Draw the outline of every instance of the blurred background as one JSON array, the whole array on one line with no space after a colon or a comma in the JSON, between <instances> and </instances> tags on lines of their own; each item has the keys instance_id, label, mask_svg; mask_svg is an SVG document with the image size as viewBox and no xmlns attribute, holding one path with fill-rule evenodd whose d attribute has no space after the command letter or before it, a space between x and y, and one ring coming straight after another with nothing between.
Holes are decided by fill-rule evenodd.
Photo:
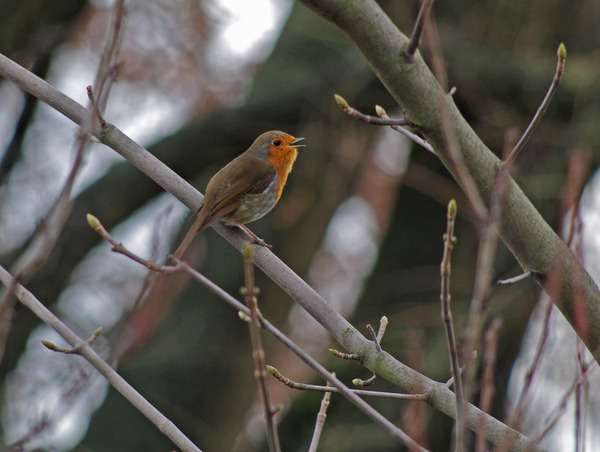
<instances>
[{"instance_id":1,"label":"blurred background","mask_svg":"<svg viewBox=\"0 0 600 452\"><path fill-rule=\"evenodd\" d=\"M397 358L434 379L444 382L451 376L439 304L439 269L448 200L456 198L459 208L451 282L455 328L460 340L472 292L478 238L465 197L435 156L388 130L352 120L339 109L332 98L336 92L359 110L373 115L375 105L382 105L392 117L402 113L355 48L342 33L301 4L285 0L128 0L121 55L122 66L104 116L203 192L209 178L265 130L278 129L306 139L279 205L250 228L274 247L274 252L362 331L386 314L390 322L382 346ZM110 149L92 141L75 186L72 212L52 254L26 287L84 338L102 325L104 332L94 346L131 383L204 451L266 451L247 328L234 311L198 284L177 277L148 279L146 269L112 252L86 224L85 213L95 214L117 239L144 256L162 262L191 222L186 207ZM525 130L552 80L560 41L568 50L567 69L556 96L515 168L515 178L552 227L560 229L569 160L582 164L584 181L591 180L582 204L583 255L595 275L597 191L593 176L599 160L600 60L600 3L591 0L461 1L435 3L435 14L455 102L484 142L500 156L507 129ZM79 357L50 353L39 341L64 342L29 311L17 303L0 365L2 437L7 450L168 451L174 446ZM73 164L77 126L5 80L0 80L0 264L10 269L58 195ZM59 2L0 0L0 51L83 104L87 102L85 87L92 83L110 24L113 3L109 0ZM487 307L488 320L501 319L492 414L502 420L509 418L507 395L517 399L527 367L523 352L509 389L509 378L523 345L535 351L540 333L525 333L530 317L544 324L545 306L532 317L541 290L532 281L493 288ZM263 314L350 385L351 379L371 376L359 366L331 358L326 350L337 345L270 280L257 271ZM522 427L536 439L550 421L538 415L556 411L578 373L577 344L555 311L546 355L554 343L566 344L558 373L552 366L536 374ZM333 395L320 451L400 451L395 441L340 397ZM285 451L307 450L322 394L296 393L274 381L271 388L274 404L283 403L279 433ZM373 399L371 403L433 451L450 450L452 421L424 405ZM235 296L243 282L241 255L210 229L199 235L188 257L200 271ZM589 390L579 411L570 402L543 445L550 450L574 450L577 412L590 426L597 425L600 412ZM264 337L268 363L295 380L318 383L312 372L270 337ZM419 6L416 2L380 1L380 5L405 34L410 34ZM500 245L493 276L498 280L521 272L514 258ZM598 432L591 427L584 430L588 450L600 450ZM372 389L390 391L397 389L379 379ZM548 405L536 405L538 389ZM593 374L585 387L594 389Z\"/></svg>"}]
</instances>

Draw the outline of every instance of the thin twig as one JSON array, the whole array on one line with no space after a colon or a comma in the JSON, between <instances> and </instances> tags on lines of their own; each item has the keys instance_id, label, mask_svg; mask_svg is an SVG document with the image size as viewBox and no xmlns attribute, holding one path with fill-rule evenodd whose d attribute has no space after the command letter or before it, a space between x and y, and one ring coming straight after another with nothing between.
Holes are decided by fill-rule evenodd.
<instances>
[{"instance_id":1,"label":"thin twig","mask_svg":"<svg viewBox=\"0 0 600 452\"><path fill-rule=\"evenodd\" d=\"M424 0L422 4L410 39L404 53L405 58L407 62L412 63L416 52L420 44L425 26L433 1L434 0Z\"/></svg>"},{"instance_id":2,"label":"thin twig","mask_svg":"<svg viewBox=\"0 0 600 452\"><path fill-rule=\"evenodd\" d=\"M117 62L120 53L124 29L124 20L126 15L125 0L117 0L114 6L111 27L108 34L104 49L101 55L101 60L96 75L93 86L96 94L96 98L98 109L101 112L105 110L113 83L116 79L116 71L120 66Z\"/></svg>"},{"instance_id":3,"label":"thin twig","mask_svg":"<svg viewBox=\"0 0 600 452\"><path fill-rule=\"evenodd\" d=\"M455 179L461 186L472 204L474 215L479 225L483 224L488 215L487 208L479 189L463 158L463 154L458 146L458 140L450 120L449 111L449 104L447 100L447 76L445 63L435 19L431 14L426 17L427 23L425 30L425 35L428 41L431 55L433 73L444 91L440 92L438 98L439 120L449 166L454 173Z\"/></svg>"},{"instance_id":4,"label":"thin twig","mask_svg":"<svg viewBox=\"0 0 600 452\"><path fill-rule=\"evenodd\" d=\"M473 293L469 313L466 336L463 344L462 355L463 359L477 349L480 343L485 323L485 306L491 289L495 257L498 245L500 224L502 219L501 215L503 210L506 193L510 177L511 164L497 167L494 190L491 196L490 205L487 218L481 225L480 236ZM466 369L464 383L464 390L467 400L471 394L470 389L475 377L475 368L470 361L465 361ZM505 135L503 154L507 156L515 139L514 131L510 128Z\"/></svg>"},{"instance_id":5,"label":"thin twig","mask_svg":"<svg viewBox=\"0 0 600 452\"><path fill-rule=\"evenodd\" d=\"M336 102L344 112L353 118L371 124L385 126L415 126L407 119L398 119L382 118L377 116L373 116L362 113L350 106L346 100L341 96L337 94L333 94Z\"/></svg>"},{"instance_id":6,"label":"thin twig","mask_svg":"<svg viewBox=\"0 0 600 452\"><path fill-rule=\"evenodd\" d=\"M379 342L378 336L375 332L373 328L370 324L367 324L367 328L376 346L378 352L382 353L382 349L381 346Z\"/></svg>"},{"instance_id":7,"label":"thin twig","mask_svg":"<svg viewBox=\"0 0 600 452\"><path fill-rule=\"evenodd\" d=\"M444 383L446 387L450 388L451 387L454 385L454 376L452 376ZM460 367L459 372L462 376L465 366L464 365Z\"/></svg>"},{"instance_id":8,"label":"thin twig","mask_svg":"<svg viewBox=\"0 0 600 452\"><path fill-rule=\"evenodd\" d=\"M425 140L416 134L411 132L404 128L397 125L390 125L390 128L406 136L413 141L431 153L435 154L433 147ZM376 104L376 111L379 116L383 119L389 120L390 119L385 110L380 106Z\"/></svg>"},{"instance_id":9,"label":"thin twig","mask_svg":"<svg viewBox=\"0 0 600 452\"><path fill-rule=\"evenodd\" d=\"M86 219L90 227L106 241L112 245L111 251L118 253L130 258L132 260L141 264L148 269L155 272L170 273L175 273L183 271L180 265L176 261L175 265L163 265L155 263L140 256L132 252L120 242L119 242L107 231L98 218L93 215L88 213Z\"/></svg>"},{"instance_id":10,"label":"thin twig","mask_svg":"<svg viewBox=\"0 0 600 452\"><path fill-rule=\"evenodd\" d=\"M409 401L401 416L401 419L407 431L414 439L425 447L429 445L429 439L427 433L428 418L427 409L424 405L418 401ZM423 371L425 366L424 333L424 329L410 329L407 333L404 346L407 365L419 371ZM453 393L450 402L454 410L455 404L455 399Z\"/></svg>"},{"instance_id":11,"label":"thin twig","mask_svg":"<svg viewBox=\"0 0 600 452\"><path fill-rule=\"evenodd\" d=\"M456 400L456 416L455 449L458 452L464 451L464 430L465 432L463 387L460 374L459 355L454 331L450 306L450 301L451 297L450 292L451 256L456 240L454 233L454 229L457 212L457 204L453 198L448 204L447 215L447 229L444 235L444 249L442 261L440 266L441 278L441 307L442 317L445 327L452 374L454 379L454 384Z\"/></svg>"},{"instance_id":12,"label":"thin twig","mask_svg":"<svg viewBox=\"0 0 600 452\"><path fill-rule=\"evenodd\" d=\"M377 374L373 374L369 379L364 380L357 378L353 379L352 381L355 386L361 387L365 387L369 386L373 384L377 378Z\"/></svg>"},{"instance_id":13,"label":"thin twig","mask_svg":"<svg viewBox=\"0 0 600 452\"><path fill-rule=\"evenodd\" d=\"M548 107L553 97L562 78L564 71L567 54L566 48L562 42L558 47L557 56L557 64L553 80L542 102L532 120L524 133L503 164L512 164L525 145L532 135L534 131Z\"/></svg>"},{"instance_id":14,"label":"thin twig","mask_svg":"<svg viewBox=\"0 0 600 452\"><path fill-rule=\"evenodd\" d=\"M338 358L347 360L351 360L360 361L360 359L359 355L355 354L350 354L338 351L337 349L329 349L330 354L331 353Z\"/></svg>"},{"instance_id":15,"label":"thin twig","mask_svg":"<svg viewBox=\"0 0 600 452\"><path fill-rule=\"evenodd\" d=\"M496 318L491 323L485 335L485 347L483 373L482 379L480 401L479 406L482 411L488 413L491 411L492 403L496 390L494 378L496 367L496 362L499 332L503 322L500 318ZM484 452L488 449L486 440L484 436L478 435L475 442L475 452Z\"/></svg>"},{"instance_id":16,"label":"thin twig","mask_svg":"<svg viewBox=\"0 0 600 452\"><path fill-rule=\"evenodd\" d=\"M254 248L251 243L247 243L242 249L242 254L244 259L245 297L246 304L250 309L250 319L249 326L252 349L252 355L254 362L254 373L258 387L261 401L263 405L265 420L269 442L269 447L272 452L277 452L281 450L275 415L271 402L267 380L267 375L265 357L265 352L263 347L260 333L258 304L256 294L256 290L254 282L254 266L252 259L254 252Z\"/></svg>"},{"instance_id":17,"label":"thin twig","mask_svg":"<svg viewBox=\"0 0 600 452\"><path fill-rule=\"evenodd\" d=\"M585 352L585 346L581 340L576 340L577 353L578 371L581 377L582 384L576 386L575 395L575 452L585 452L585 447L586 415L587 388L585 373L585 365L583 361L583 356Z\"/></svg>"},{"instance_id":18,"label":"thin twig","mask_svg":"<svg viewBox=\"0 0 600 452\"><path fill-rule=\"evenodd\" d=\"M327 409L330 403L331 391L326 391L323 397L317 417L313 434L309 448L309 452L316 452L327 415L326 416ZM326 386L330 387L330 383L328 381ZM335 373L332 374L335 376Z\"/></svg>"},{"instance_id":19,"label":"thin twig","mask_svg":"<svg viewBox=\"0 0 600 452\"><path fill-rule=\"evenodd\" d=\"M498 280L497 283L499 285L511 285L521 281L529 278L533 275L531 271L527 271L517 276L516 276L502 280Z\"/></svg>"},{"instance_id":20,"label":"thin twig","mask_svg":"<svg viewBox=\"0 0 600 452\"><path fill-rule=\"evenodd\" d=\"M282 375L275 367L267 365L267 369L272 376L290 388L298 390L305 390L321 392L339 392L337 388L330 386L315 385L296 382ZM426 401L426 394L404 394L389 392L367 390L351 389L352 393L362 396L407 400Z\"/></svg>"},{"instance_id":21,"label":"thin twig","mask_svg":"<svg viewBox=\"0 0 600 452\"><path fill-rule=\"evenodd\" d=\"M69 348L62 348L57 346L53 343L49 341L43 340L42 343L44 346L50 350L66 354L77 354L81 355L82 344L77 344L76 346ZM84 343L90 346L95 342L102 332L102 327L98 327L95 331Z\"/></svg>"},{"instance_id":22,"label":"thin twig","mask_svg":"<svg viewBox=\"0 0 600 452\"><path fill-rule=\"evenodd\" d=\"M90 103L100 123L101 128L106 126L106 122L100 110L97 102L93 92L93 87L89 84L86 89Z\"/></svg>"},{"instance_id":23,"label":"thin twig","mask_svg":"<svg viewBox=\"0 0 600 452\"><path fill-rule=\"evenodd\" d=\"M381 106L376 105L376 110L378 117L371 116L360 112L349 105L345 99L341 96L336 94L334 96L337 103L343 111L353 118L372 124L389 126L394 130L403 134L422 147L432 153L435 153L432 147L423 139L417 135L400 126L409 126L414 127L414 124L406 118L402 119L393 119L389 117Z\"/></svg>"},{"instance_id":24,"label":"thin twig","mask_svg":"<svg viewBox=\"0 0 600 452\"><path fill-rule=\"evenodd\" d=\"M568 172L567 183L564 192L561 213L561 218L569 217L567 231L561 231L561 236L566 237L565 241L570 247L582 222L580 208L580 201L586 179L586 171L589 165L588 156L580 150L576 150L569 156L568 165Z\"/></svg>"}]
</instances>

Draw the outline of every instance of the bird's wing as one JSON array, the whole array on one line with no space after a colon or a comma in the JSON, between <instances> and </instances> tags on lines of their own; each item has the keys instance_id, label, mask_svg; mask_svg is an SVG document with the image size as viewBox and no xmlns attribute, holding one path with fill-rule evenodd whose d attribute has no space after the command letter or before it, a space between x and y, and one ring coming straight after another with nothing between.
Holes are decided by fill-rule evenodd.
<instances>
[{"instance_id":1,"label":"bird's wing","mask_svg":"<svg viewBox=\"0 0 600 452\"><path fill-rule=\"evenodd\" d=\"M203 210L207 210L204 228L210 225L231 213L242 205L244 195L262 193L273 181L277 176L276 167L269 163L246 154L242 154L221 170L212 178L207 187L204 204L198 213L200 217Z\"/></svg>"}]
</instances>

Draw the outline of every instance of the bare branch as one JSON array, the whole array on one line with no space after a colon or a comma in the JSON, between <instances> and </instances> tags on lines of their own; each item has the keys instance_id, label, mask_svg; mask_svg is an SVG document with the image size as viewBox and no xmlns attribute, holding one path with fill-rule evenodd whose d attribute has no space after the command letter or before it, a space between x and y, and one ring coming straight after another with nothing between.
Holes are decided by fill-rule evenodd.
<instances>
[{"instance_id":1,"label":"bare branch","mask_svg":"<svg viewBox=\"0 0 600 452\"><path fill-rule=\"evenodd\" d=\"M521 281L529 278L532 276L532 272L530 270L519 275L509 278L502 280L498 280L497 283L499 285L511 285Z\"/></svg>"},{"instance_id":2,"label":"bare branch","mask_svg":"<svg viewBox=\"0 0 600 452\"><path fill-rule=\"evenodd\" d=\"M424 0L422 4L409 42L404 52L405 60L410 63L414 62L414 56L420 44L426 22L434 0Z\"/></svg>"},{"instance_id":3,"label":"bare branch","mask_svg":"<svg viewBox=\"0 0 600 452\"><path fill-rule=\"evenodd\" d=\"M315 427L309 448L309 452L316 452L322 431L326 418L326 412L330 402L331 391L330 393L329 391L324 394L317 417ZM328 382L327 387L331 386ZM335 376L335 373L332 374Z\"/></svg>"},{"instance_id":4,"label":"bare branch","mask_svg":"<svg viewBox=\"0 0 600 452\"><path fill-rule=\"evenodd\" d=\"M369 386L373 384L377 378L377 374L373 374L369 379L364 380L357 378L352 380L352 383L356 386L361 387L365 387Z\"/></svg>"},{"instance_id":5,"label":"bare branch","mask_svg":"<svg viewBox=\"0 0 600 452\"><path fill-rule=\"evenodd\" d=\"M242 253L244 260L244 270L245 284L244 288L246 305L250 308L250 319L249 326L252 349L252 355L254 362L254 374L257 381L261 401L263 406L267 431L267 435L269 439L269 447L272 452L280 451L281 449L275 416L276 411L272 408L267 380L267 375L265 357L265 353L260 335L259 320L262 316L259 312L254 281L254 266L252 259L254 252L254 248L251 243L247 243L242 249Z\"/></svg>"},{"instance_id":6,"label":"bare branch","mask_svg":"<svg viewBox=\"0 0 600 452\"><path fill-rule=\"evenodd\" d=\"M52 343L53 342L43 340L42 343L48 349L56 352L60 352L66 354L77 354L81 355L82 344L79 344L71 348L61 348ZM90 346L92 345L102 332L102 327L98 327L95 331L84 343L86 343Z\"/></svg>"},{"instance_id":7,"label":"bare branch","mask_svg":"<svg viewBox=\"0 0 600 452\"><path fill-rule=\"evenodd\" d=\"M18 283L12 275L0 266L0 280L6 287L10 287L19 300L45 323L57 331L69 344L78 349L78 353L94 366L109 382L121 394L180 448L187 452L200 452L199 448L194 444L168 419L131 386L108 364L93 350L88 342L81 339L27 290L22 285Z\"/></svg>"},{"instance_id":8,"label":"bare branch","mask_svg":"<svg viewBox=\"0 0 600 452\"><path fill-rule=\"evenodd\" d=\"M419 136L397 125L390 125L391 128L396 131L403 134L416 143L431 153L435 154L434 150L428 142ZM381 118L386 119L390 119L385 110L381 106L377 105L376 108L377 113Z\"/></svg>"},{"instance_id":9,"label":"bare branch","mask_svg":"<svg viewBox=\"0 0 600 452\"><path fill-rule=\"evenodd\" d=\"M329 353L330 352L335 356L341 359L350 360L354 360L359 361L361 357L357 354L350 354L341 352L335 349L329 349Z\"/></svg>"},{"instance_id":10,"label":"bare branch","mask_svg":"<svg viewBox=\"0 0 600 452\"><path fill-rule=\"evenodd\" d=\"M395 119L378 117L364 114L350 106L342 96L335 94L334 97L339 107L347 114L353 118L370 124L386 126L415 126L407 119Z\"/></svg>"},{"instance_id":11,"label":"bare branch","mask_svg":"<svg viewBox=\"0 0 600 452\"><path fill-rule=\"evenodd\" d=\"M464 432L465 428L463 387L461 377L459 361L459 353L457 348L450 306L450 301L451 297L450 292L451 256L452 251L456 242L456 238L454 235L454 229L457 212L457 207L456 202L452 199L448 205L447 214L447 229L444 235L444 249L442 261L440 266L441 278L441 304L442 318L445 328L450 359L452 375L454 379L454 383L456 399L456 417L455 450L458 452L464 451Z\"/></svg>"},{"instance_id":12,"label":"bare branch","mask_svg":"<svg viewBox=\"0 0 600 452\"><path fill-rule=\"evenodd\" d=\"M367 324L367 328L376 346L378 352L382 353L382 350L381 346L379 342L378 336L375 332L373 328L370 324Z\"/></svg>"},{"instance_id":13,"label":"bare branch","mask_svg":"<svg viewBox=\"0 0 600 452\"><path fill-rule=\"evenodd\" d=\"M307 390L321 392L339 392L337 388L330 386L315 385L296 382L284 376L275 368L271 366L267 366L267 369L272 376L290 388L298 390ZM352 392L358 395L383 398L407 400L426 401L426 394L403 394L391 392L374 391L366 390L351 389Z\"/></svg>"},{"instance_id":14,"label":"bare branch","mask_svg":"<svg viewBox=\"0 0 600 452\"><path fill-rule=\"evenodd\" d=\"M484 364L481 388L480 402L479 406L481 410L488 413L491 411L493 398L495 394L495 388L494 375L495 373L499 331L502 325L502 320L496 317L487 330L485 337L485 345ZM484 437L480 435L476 437L475 448L476 452L484 452L488 450L487 443Z\"/></svg>"},{"instance_id":15,"label":"bare branch","mask_svg":"<svg viewBox=\"0 0 600 452\"><path fill-rule=\"evenodd\" d=\"M101 128L102 127L106 126L106 122L100 110L97 102L93 92L93 88L90 84L86 89L90 103L100 123Z\"/></svg>"},{"instance_id":16,"label":"bare branch","mask_svg":"<svg viewBox=\"0 0 600 452\"><path fill-rule=\"evenodd\" d=\"M521 138L503 164L512 164L527 142L533 133L547 109L557 89L563 75L567 55L566 48L562 42L559 46L557 53L557 64L553 80L542 102L532 120Z\"/></svg>"}]
</instances>

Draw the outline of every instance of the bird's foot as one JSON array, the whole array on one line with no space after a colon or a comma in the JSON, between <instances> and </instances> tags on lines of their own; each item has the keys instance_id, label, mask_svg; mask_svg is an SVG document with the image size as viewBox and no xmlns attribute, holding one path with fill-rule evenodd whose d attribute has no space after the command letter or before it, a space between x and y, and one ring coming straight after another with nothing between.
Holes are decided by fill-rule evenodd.
<instances>
[{"instance_id":1,"label":"bird's foot","mask_svg":"<svg viewBox=\"0 0 600 452\"><path fill-rule=\"evenodd\" d=\"M250 242L250 243L265 247L270 250L272 250L273 247L269 244L268 244L261 239L257 237Z\"/></svg>"},{"instance_id":2,"label":"bird's foot","mask_svg":"<svg viewBox=\"0 0 600 452\"><path fill-rule=\"evenodd\" d=\"M265 242L257 236L244 225L240 223L241 224L237 224L248 233L253 239L250 243L265 247L271 251L273 247Z\"/></svg>"}]
</instances>

